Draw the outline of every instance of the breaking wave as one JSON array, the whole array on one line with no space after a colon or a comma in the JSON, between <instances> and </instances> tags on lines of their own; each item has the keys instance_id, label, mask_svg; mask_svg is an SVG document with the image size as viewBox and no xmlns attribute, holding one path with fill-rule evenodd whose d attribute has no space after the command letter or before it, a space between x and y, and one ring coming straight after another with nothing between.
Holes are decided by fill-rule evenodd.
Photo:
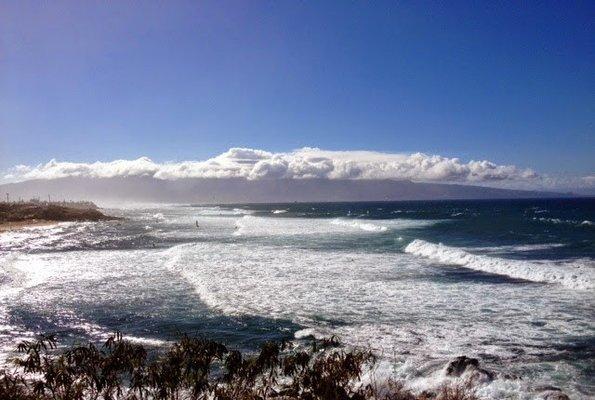
<instances>
[{"instance_id":1,"label":"breaking wave","mask_svg":"<svg viewBox=\"0 0 595 400\"><path fill-rule=\"evenodd\" d=\"M273 236L296 235L316 235L339 234L348 234L356 232L369 233L385 232L388 227L375 224L367 221L342 219L328 220L322 222L318 219L298 218L286 219L259 217L246 215L235 222L236 227L235 236Z\"/></svg>"},{"instance_id":2,"label":"breaking wave","mask_svg":"<svg viewBox=\"0 0 595 400\"><path fill-rule=\"evenodd\" d=\"M545 251L552 250L558 248L565 247L566 245L562 243L545 243L543 244L536 244L514 245L493 246L483 247L467 247L463 248L463 249L473 253L477 252L498 253L511 253L524 252Z\"/></svg>"},{"instance_id":3,"label":"breaking wave","mask_svg":"<svg viewBox=\"0 0 595 400\"><path fill-rule=\"evenodd\" d=\"M245 215L235 221L236 229L234 233L235 236L268 236L301 235L352 234L376 234L386 232L390 230L397 230L423 227L436 223L436 220L412 220L407 219L395 220L377 220L340 218L323 220L310 218L276 218L262 217L250 215Z\"/></svg>"},{"instance_id":4,"label":"breaking wave","mask_svg":"<svg viewBox=\"0 0 595 400\"><path fill-rule=\"evenodd\" d=\"M555 224L557 225L561 224L566 225L572 225L585 227L589 226L593 226L594 224L592 221L588 220L582 220L584 221L576 220L568 220L556 218L551 218L539 217L541 218L534 217L533 220L545 223Z\"/></svg>"},{"instance_id":5,"label":"breaking wave","mask_svg":"<svg viewBox=\"0 0 595 400\"><path fill-rule=\"evenodd\" d=\"M374 232L384 232L388 230L388 227L381 225L376 224L369 222L364 222L357 220L339 219L335 219L330 222L335 225L348 227L360 229L365 231Z\"/></svg>"},{"instance_id":6,"label":"breaking wave","mask_svg":"<svg viewBox=\"0 0 595 400\"><path fill-rule=\"evenodd\" d=\"M595 274L593 268L583 264L571 263L558 264L550 263L540 263L515 260L472 254L459 248L432 243L417 239L406 245L404 252L434 260L447 264L460 266L484 272L508 276L514 278L536 282L560 284L569 288L586 290L595 288Z\"/></svg>"},{"instance_id":7,"label":"breaking wave","mask_svg":"<svg viewBox=\"0 0 595 400\"><path fill-rule=\"evenodd\" d=\"M165 221L165 217L164 217L163 213L156 213L152 215L152 219L153 219L158 222L162 222Z\"/></svg>"},{"instance_id":8,"label":"breaking wave","mask_svg":"<svg viewBox=\"0 0 595 400\"><path fill-rule=\"evenodd\" d=\"M234 216L249 215L253 213L254 211L246 209L238 208L227 208L216 206L212 207L199 207L196 212L198 215L205 216Z\"/></svg>"}]
</instances>

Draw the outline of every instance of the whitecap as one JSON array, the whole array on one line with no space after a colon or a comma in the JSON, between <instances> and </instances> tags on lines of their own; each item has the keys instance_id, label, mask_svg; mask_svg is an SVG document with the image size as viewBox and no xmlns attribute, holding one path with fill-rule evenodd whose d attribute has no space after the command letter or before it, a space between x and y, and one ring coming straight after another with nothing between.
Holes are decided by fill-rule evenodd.
<instances>
[{"instance_id":1,"label":"whitecap","mask_svg":"<svg viewBox=\"0 0 595 400\"><path fill-rule=\"evenodd\" d=\"M555 224L562 224L580 226L592 226L593 222L589 220L580 221L574 220L566 220L558 218L548 218L540 217L542 218L533 217L533 220L546 223Z\"/></svg>"},{"instance_id":2,"label":"whitecap","mask_svg":"<svg viewBox=\"0 0 595 400\"><path fill-rule=\"evenodd\" d=\"M375 220L359 218L358 219L344 218L327 219L301 218L275 218L246 215L235 221L235 230L233 235L238 236L265 236L302 235L322 235L331 234L344 235L363 234L382 233L390 230L398 230L425 227L440 222L436 220L393 219L387 220Z\"/></svg>"},{"instance_id":3,"label":"whitecap","mask_svg":"<svg viewBox=\"0 0 595 400\"><path fill-rule=\"evenodd\" d=\"M530 252L533 251L544 251L562 247L567 245L560 243L544 243L542 244L530 244L508 245L499 246L477 247L467 247L461 248L467 251L473 252L502 253Z\"/></svg>"},{"instance_id":4,"label":"whitecap","mask_svg":"<svg viewBox=\"0 0 595 400\"><path fill-rule=\"evenodd\" d=\"M360 229L364 231L373 232L384 232L388 230L388 227L369 222L364 222L360 220L340 219L335 219L331 221L332 224L337 225Z\"/></svg>"},{"instance_id":5,"label":"whitecap","mask_svg":"<svg viewBox=\"0 0 595 400\"><path fill-rule=\"evenodd\" d=\"M196 213L201 216L234 216L249 215L254 213L255 211L241 208L227 208L216 206L213 207L200 207L195 210Z\"/></svg>"},{"instance_id":6,"label":"whitecap","mask_svg":"<svg viewBox=\"0 0 595 400\"><path fill-rule=\"evenodd\" d=\"M438 261L445 264L456 265L489 273L504 275L514 278L537 282L561 284L569 288L578 289L595 289L595 281L594 270L587 265L574 263L540 263L508 259L472 254L460 248L431 243L423 240L416 239L407 245L404 251L408 253Z\"/></svg>"},{"instance_id":7,"label":"whitecap","mask_svg":"<svg viewBox=\"0 0 595 400\"><path fill-rule=\"evenodd\" d=\"M163 347L171 343L170 341L153 338L144 337L129 335L124 335L122 338L133 343L139 344L152 347Z\"/></svg>"},{"instance_id":8,"label":"whitecap","mask_svg":"<svg viewBox=\"0 0 595 400\"><path fill-rule=\"evenodd\" d=\"M163 213L156 213L152 215L152 219L157 220L155 221L161 222L165 221L165 218Z\"/></svg>"}]
</instances>

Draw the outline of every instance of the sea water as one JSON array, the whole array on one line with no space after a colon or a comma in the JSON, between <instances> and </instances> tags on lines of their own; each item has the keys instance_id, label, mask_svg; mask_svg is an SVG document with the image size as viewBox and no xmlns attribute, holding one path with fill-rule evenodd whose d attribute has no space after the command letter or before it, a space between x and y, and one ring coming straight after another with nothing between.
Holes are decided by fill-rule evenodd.
<instances>
[{"instance_id":1,"label":"sea water","mask_svg":"<svg viewBox=\"0 0 595 400\"><path fill-rule=\"evenodd\" d=\"M575 398L595 396L595 199L567 199L553 200L339 203L211 206L176 205L132 206L104 210L124 220L94 223L64 223L0 234L0 357L3 363L19 341L41 333L56 333L63 343L88 340L101 341L115 331L150 347L162 347L186 332L225 342L233 347L255 350L263 341L337 335L346 346L369 346L380 356L376 374L406 380L408 387L419 392L449 382L444 370L450 359L462 355L478 358L483 367L494 372L498 378L481 384L478 393L485 398L534 398L547 386L556 386Z\"/></svg>"}]
</instances>

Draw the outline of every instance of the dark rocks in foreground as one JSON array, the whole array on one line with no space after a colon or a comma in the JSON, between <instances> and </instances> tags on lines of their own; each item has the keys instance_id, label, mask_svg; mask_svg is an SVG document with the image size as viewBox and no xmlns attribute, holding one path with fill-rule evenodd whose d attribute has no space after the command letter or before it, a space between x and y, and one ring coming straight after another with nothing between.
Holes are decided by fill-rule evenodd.
<instances>
[{"instance_id":1,"label":"dark rocks in foreground","mask_svg":"<svg viewBox=\"0 0 595 400\"><path fill-rule=\"evenodd\" d=\"M495 374L492 372L485 369L481 368L478 359L465 356L458 356L446 366L446 375L452 377L460 377L465 374L468 379L476 383L483 382L481 383L489 382L495 379Z\"/></svg>"},{"instance_id":2,"label":"dark rocks in foreground","mask_svg":"<svg viewBox=\"0 0 595 400\"><path fill-rule=\"evenodd\" d=\"M547 386L543 387L538 387L537 390L542 392L540 397L544 400L570 400L570 397L564 393L561 389L553 386Z\"/></svg>"}]
</instances>

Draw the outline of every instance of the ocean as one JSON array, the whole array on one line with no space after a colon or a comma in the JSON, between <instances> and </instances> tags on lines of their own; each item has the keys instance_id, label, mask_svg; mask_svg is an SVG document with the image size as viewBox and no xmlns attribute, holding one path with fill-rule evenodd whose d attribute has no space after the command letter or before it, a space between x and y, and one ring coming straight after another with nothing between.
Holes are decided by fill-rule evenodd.
<instances>
[{"instance_id":1,"label":"ocean","mask_svg":"<svg viewBox=\"0 0 595 400\"><path fill-rule=\"evenodd\" d=\"M124 220L94 223L67 223L0 234L0 358L4 363L18 341L42 333L56 333L63 343L104 340L110 333L121 331L131 340L158 348L186 333L201 335L246 350L256 349L263 341L337 335L346 346L369 346L380 356L375 374L405 379L411 389L419 391L447 382L443 367L457 355L479 358L482 367L498 374L495 380L482 384L477 394L485 398L534 398L547 386L556 386L574 398L595 397L595 199L589 199L286 204L215 206L183 205L132 205L103 210Z\"/></svg>"}]
</instances>

